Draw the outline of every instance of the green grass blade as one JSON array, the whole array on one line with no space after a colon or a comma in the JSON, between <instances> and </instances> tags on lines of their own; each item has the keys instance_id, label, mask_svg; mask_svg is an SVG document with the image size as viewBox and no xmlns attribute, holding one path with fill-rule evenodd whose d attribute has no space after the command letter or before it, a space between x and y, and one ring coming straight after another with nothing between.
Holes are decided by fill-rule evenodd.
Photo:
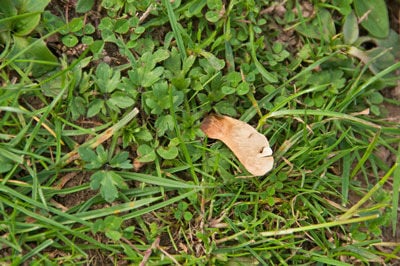
<instances>
[{"instance_id":1,"label":"green grass blade","mask_svg":"<svg viewBox=\"0 0 400 266\"><path fill-rule=\"evenodd\" d=\"M339 219L340 220L345 220L352 216L366 201L368 201L375 192L384 185L389 178L398 167L397 163L394 164L394 165L377 184L366 193L360 200L342 215Z\"/></svg>"},{"instance_id":2,"label":"green grass blade","mask_svg":"<svg viewBox=\"0 0 400 266\"><path fill-rule=\"evenodd\" d=\"M182 61L184 61L187 57L186 53L186 49L183 40L180 30L179 24L176 17L175 13L169 0L162 0L163 5L167 8L167 11L170 24L177 42L178 50L179 50Z\"/></svg>"},{"instance_id":3,"label":"green grass blade","mask_svg":"<svg viewBox=\"0 0 400 266\"><path fill-rule=\"evenodd\" d=\"M378 130L376 134L374 136L372 140L368 146L366 151L365 152L362 157L357 164L353 169L350 174L350 179L351 179L356 175L359 170L365 163L372 153L376 146L380 136L380 130Z\"/></svg>"},{"instance_id":4,"label":"green grass blade","mask_svg":"<svg viewBox=\"0 0 400 266\"><path fill-rule=\"evenodd\" d=\"M36 255L41 251L49 246L53 244L54 241L52 239L48 239L38 245L37 246L22 257L21 262L25 262L26 261L30 258Z\"/></svg>"},{"instance_id":5,"label":"green grass blade","mask_svg":"<svg viewBox=\"0 0 400 266\"><path fill-rule=\"evenodd\" d=\"M194 194L198 193L198 190L193 189L193 190L187 192L175 197L171 198L160 203L155 204L137 211L130 212L129 214L123 215L124 219L129 219L140 216L147 213L157 210L170 205L176 202L178 202L193 195Z\"/></svg>"},{"instance_id":6,"label":"green grass blade","mask_svg":"<svg viewBox=\"0 0 400 266\"><path fill-rule=\"evenodd\" d=\"M260 232L260 236L265 237L269 237L281 235L291 234L299 232L306 232L306 231L319 229L332 227L334 226L338 226L347 224L358 223L362 222L379 218L379 214L375 214L373 215L365 216L357 218L347 219L342 219L335 221L318 224L313 225L303 226L295 228L285 229L274 231Z\"/></svg>"},{"instance_id":7,"label":"green grass blade","mask_svg":"<svg viewBox=\"0 0 400 266\"><path fill-rule=\"evenodd\" d=\"M120 172L119 174L123 177L129 179L134 180L145 183L164 187L177 188L186 188L199 189L204 187L196 185L195 185L177 181L173 180L163 177L159 177L146 174L131 172Z\"/></svg>"},{"instance_id":8,"label":"green grass blade","mask_svg":"<svg viewBox=\"0 0 400 266\"><path fill-rule=\"evenodd\" d=\"M380 129L382 127L381 126L363 119L350 115L338 112L331 111L327 110L309 110L305 109L303 110L299 109L297 110L283 110L275 111L265 115L260 119L264 121L264 123L269 118L280 117L289 115L293 116L300 115L308 116L306 115L321 116L325 116L341 120L346 120L358 123L359 124L374 128Z\"/></svg>"},{"instance_id":9,"label":"green grass blade","mask_svg":"<svg viewBox=\"0 0 400 266\"><path fill-rule=\"evenodd\" d=\"M252 24L250 22L249 29L250 40L251 54L252 58L257 69L262 76L269 82L273 83L277 83L278 81L277 77L274 75L268 72L265 68L259 61L257 57L255 45L254 40L254 32Z\"/></svg>"},{"instance_id":10,"label":"green grass blade","mask_svg":"<svg viewBox=\"0 0 400 266\"><path fill-rule=\"evenodd\" d=\"M397 166L393 173L393 181L392 210L391 214L392 228L392 232L393 236L395 236L398 222L398 216L399 202L400 182L400 166L399 168L400 162L400 145L397 153L397 157L396 164Z\"/></svg>"}]
</instances>

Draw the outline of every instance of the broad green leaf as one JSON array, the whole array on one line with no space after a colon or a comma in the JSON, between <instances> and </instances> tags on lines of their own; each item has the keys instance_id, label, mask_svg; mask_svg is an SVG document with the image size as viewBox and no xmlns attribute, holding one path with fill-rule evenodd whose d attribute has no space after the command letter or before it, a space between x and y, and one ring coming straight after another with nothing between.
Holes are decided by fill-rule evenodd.
<instances>
[{"instance_id":1,"label":"broad green leaf","mask_svg":"<svg viewBox=\"0 0 400 266\"><path fill-rule=\"evenodd\" d=\"M128 188L122 177L116 173L112 171L107 171L101 170L103 171L98 171L91 176L91 181L90 185L92 189L97 190L95 189L100 189L100 192L102 196L106 201L110 203L114 201L118 196L118 188L124 189Z\"/></svg>"},{"instance_id":2,"label":"broad green leaf","mask_svg":"<svg viewBox=\"0 0 400 266\"><path fill-rule=\"evenodd\" d=\"M229 82L230 86L235 87L237 87L240 82L242 81L242 77L240 73L235 71L227 74L226 77L227 82Z\"/></svg>"},{"instance_id":3,"label":"broad green leaf","mask_svg":"<svg viewBox=\"0 0 400 266\"><path fill-rule=\"evenodd\" d=\"M96 190L100 188L101 182L103 178L104 172L106 171L99 171L95 173L91 176L91 184L90 182L91 189Z\"/></svg>"},{"instance_id":4,"label":"broad green leaf","mask_svg":"<svg viewBox=\"0 0 400 266\"><path fill-rule=\"evenodd\" d=\"M28 12L32 12L43 11L46 7L49 4L50 0L23 0L21 1L13 1L16 2L22 2L22 5L21 3L18 5L20 9L20 11Z\"/></svg>"},{"instance_id":5,"label":"broad green leaf","mask_svg":"<svg viewBox=\"0 0 400 266\"><path fill-rule=\"evenodd\" d=\"M381 93L380 93L376 91L374 92L370 95L369 96L369 101L373 104L383 104L381 103L385 100L384 99Z\"/></svg>"},{"instance_id":6,"label":"broad green leaf","mask_svg":"<svg viewBox=\"0 0 400 266\"><path fill-rule=\"evenodd\" d=\"M284 48L282 44L283 43L278 42L274 42L276 43L273 43L272 47L272 51L276 54L278 54L282 52Z\"/></svg>"},{"instance_id":7,"label":"broad green leaf","mask_svg":"<svg viewBox=\"0 0 400 266\"><path fill-rule=\"evenodd\" d=\"M137 134L135 134L136 137L141 140L146 141L151 141L153 138L153 136L151 132L146 128L142 128Z\"/></svg>"},{"instance_id":8,"label":"broad green leaf","mask_svg":"<svg viewBox=\"0 0 400 266\"><path fill-rule=\"evenodd\" d=\"M156 50L152 56L153 60L153 62L155 62L157 63L165 60L169 58L170 54L168 51L168 50L163 49L159 49L157 50Z\"/></svg>"},{"instance_id":9,"label":"broad green leaf","mask_svg":"<svg viewBox=\"0 0 400 266\"><path fill-rule=\"evenodd\" d=\"M106 231L105 234L106 236L114 241L116 241L120 240L121 236L122 238L122 233L118 231L112 230L108 231Z\"/></svg>"},{"instance_id":10,"label":"broad green leaf","mask_svg":"<svg viewBox=\"0 0 400 266\"><path fill-rule=\"evenodd\" d=\"M158 105L157 101L152 98L148 98L145 100L145 104L152 110L150 111L152 114L156 114L158 115L162 113L164 108L162 108ZM166 98L164 96L164 101L167 102L168 102Z\"/></svg>"},{"instance_id":11,"label":"broad green leaf","mask_svg":"<svg viewBox=\"0 0 400 266\"><path fill-rule=\"evenodd\" d=\"M145 87L149 87L151 86L159 80L160 80L162 73L163 75L164 69L163 67L157 67L153 70L144 72L142 77L140 81L141 86Z\"/></svg>"},{"instance_id":12,"label":"broad green leaf","mask_svg":"<svg viewBox=\"0 0 400 266\"><path fill-rule=\"evenodd\" d=\"M163 65L166 69L170 71L175 75L179 75L181 71L186 71L184 70L184 66L182 67L181 61L181 57L177 49L172 49L171 53L168 59L165 60ZM194 55L190 56L193 57L193 56ZM185 62L187 60L186 58Z\"/></svg>"},{"instance_id":13,"label":"broad green leaf","mask_svg":"<svg viewBox=\"0 0 400 266\"><path fill-rule=\"evenodd\" d=\"M214 108L219 113L231 116L233 116L233 117L237 115L237 113L236 109L234 105L226 101L221 101L217 103Z\"/></svg>"},{"instance_id":14,"label":"broad green leaf","mask_svg":"<svg viewBox=\"0 0 400 266\"><path fill-rule=\"evenodd\" d=\"M222 93L226 95L233 94L235 92L235 88L234 88L230 86L223 86L221 89Z\"/></svg>"},{"instance_id":15,"label":"broad green leaf","mask_svg":"<svg viewBox=\"0 0 400 266\"><path fill-rule=\"evenodd\" d=\"M215 23L216 22L221 18L220 13L219 11L208 11L205 16L208 21L212 23Z\"/></svg>"},{"instance_id":16,"label":"broad green leaf","mask_svg":"<svg viewBox=\"0 0 400 266\"><path fill-rule=\"evenodd\" d=\"M379 106L375 105L371 105L370 108L371 113L375 115L376 116L380 116L381 112Z\"/></svg>"},{"instance_id":17,"label":"broad green leaf","mask_svg":"<svg viewBox=\"0 0 400 266\"><path fill-rule=\"evenodd\" d=\"M104 231L105 226L104 225L104 221L101 219L99 219L95 221L92 226L91 229L94 234L96 234L96 233Z\"/></svg>"},{"instance_id":18,"label":"broad green leaf","mask_svg":"<svg viewBox=\"0 0 400 266\"><path fill-rule=\"evenodd\" d=\"M116 229L114 230L120 229L124 218L116 216L111 215L113 216L109 216L104 219L104 225L106 230L109 229Z\"/></svg>"},{"instance_id":19,"label":"broad green leaf","mask_svg":"<svg viewBox=\"0 0 400 266\"><path fill-rule=\"evenodd\" d=\"M246 82L242 82L238 85L237 90L237 94L240 95L244 95L248 93L250 89L250 87L248 83Z\"/></svg>"},{"instance_id":20,"label":"broad green leaf","mask_svg":"<svg viewBox=\"0 0 400 266\"><path fill-rule=\"evenodd\" d=\"M85 13L91 10L94 4L94 0L78 0L76 4L76 12L81 13Z\"/></svg>"},{"instance_id":21,"label":"broad green leaf","mask_svg":"<svg viewBox=\"0 0 400 266\"><path fill-rule=\"evenodd\" d=\"M106 93L110 93L114 91L121 82L121 78L120 71L115 70L115 71L107 64L103 62L97 66L95 73L95 81L101 92Z\"/></svg>"},{"instance_id":22,"label":"broad green leaf","mask_svg":"<svg viewBox=\"0 0 400 266\"><path fill-rule=\"evenodd\" d=\"M353 0L333 0L333 5L338 8L340 13L345 16L346 16L352 12L351 4Z\"/></svg>"},{"instance_id":23,"label":"broad green leaf","mask_svg":"<svg viewBox=\"0 0 400 266\"><path fill-rule=\"evenodd\" d=\"M167 147L163 147L161 146L157 148L157 152L163 159L170 160L175 158L178 156L179 152L178 148L175 146Z\"/></svg>"},{"instance_id":24,"label":"broad green leaf","mask_svg":"<svg viewBox=\"0 0 400 266\"><path fill-rule=\"evenodd\" d=\"M99 161L103 163L106 163L108 159L108 154L103 145L100 145L96 147L96 151L98 160Z\"/></svg>"},{"instance_id":25,"label":"broad green leaf","mask_svg":"<svg viewBox=\"0 0 400 266\"><path fill-rule=\"evenodd\" d=\"M89 162L93 161L97 159L97 155L96 154L91 148L87 147L79 147L78 149L78 153L82 160L86 161L84 162Z\"/></svg>"},{"instance_id":26,"label":"broad green leaf","mask_svg":"<svg viewBox=\"0 0 400 266\"><path fill-rule=\"evenodd\" d=\"M85 114L86 109L86 104L85 100L81 97L79 96L77 96L73 98L70 105L71 115L72 113L72 119L74 120L78 119L78 117Z\"/></svg>"},{"instance_id":27,"label":"broad green leaf","mask_svg":"<svg viewBox=\"0 0 400 266\"><path fill-rule=\"evenodd\" d=\"M207 0L207 7L210 9L219 10L223 8L223 4L221 0Z\"/></svg>"},{"instance_id":28,"label":"broad green leaf","mask_svg":"<svg viewBox=\"0 0 400 266\"><path fill-rule=\"evenodd\" d=\"M344 40L346 44L352 44L358 39L359 35L359 30L358 25L357 18L354 13L355 12L352 12L346 16L343 27L343 32Z\"/></svg>"},{"instance_id":29,"label":"broad green leaf","mask_svg":"<svg viewBox=\"0 0 400 266\"><path fill-rule=\"evenodd\" d=\"M173 98L172 96L173 105L176 109L177 108L183 103L184 99L185 96L183 92L175 89L174 87L172 90Z\"/></svg>"},{"instance_id":30,"label":"broad green leaf","mask_svg":"<svg viewBox=\"0 0 400 266\"><path fill-rule=\"evenodd\" d=\"M0 19L9 18L10 18L17 15L18 13L18 11L16 7L15 6L15 2L12 0L2 0L2 2L0 6ZM0 23L0 29L3 31L11 31L14 29L12 28L13 24L12 21L2 21L2 23Z\"/></svg>"},{"instance_id":31,"label":"broad green leaf","mask_svg":"<svg viewBox=\"0 0 400 266\"><path fill-rule=\"evenodd\" d=\"M25 36L31 33L38 25L40 21L40 14L35 14L27 18L21 19L19 19L14 25L14 29L15 35L20 36Z\"/></svg>"},{"instance_id":32,"label":"broad green leaf","mask_svg":"<svg viewBox=\"0 0 400 266\"><path fill-rule=\"evenodd\" d=\"M124 34L128 32L129 28L129 23L127 19L117 19L114 28L115 32L122 34Z\"/></svg>"},{"instance_id":33,"label":"broad green leaf","mask_svg":"<svg viewBox=\"0 0 400 266\"><path fill-rule=\"evenodd\" d=\"M377 74L384 69L393 65L396 63L396 59L394 55L389 50L381 47L378 47L365 51L365 55L366 55L368 59L366 59L372 63L369 65L369 69L375 74ZM392 73L387 76L395 75Z\"/></svg>"},{"instance_id":34,"label":"broad green leaf","mask_svg":"<svg viewBox=\"0 0 400 266\"><path fill-rule=\"evenodd\" d=\"M13 163L10 161L13 160L16 162L22 163L23 161L22 157L20 156L18 156L4 149L0 148L0 173L5 173L9 171L13 167ZM14 158L15 159L10 159L10 158Z\"/></svg>"},{"instance_id":35,"label":"broad green leaf","mask_svg":"<svg viewBox=\"0 0 400 266\"><path fill-rule=\"evenodd\" d=\"M185 75L190 70L194 63L196 59L197 58L193 55L190 55L184 60L182 68L182 71Z\"/></svg>"},{"instance_id":36,"label":"broad green leaf","mask_svg":"<svg viewBox=\"0 0 400 266\"><path fill-rule=\"evenodd\" d=\"M104 101L103 101L99 99L94 99L89 103L88 112L87 110L87 115L89 118L94 116L97 115L104 106Z\"/></svg>"},{"instance_id":37,"label":"broad green leaf","mask_svg":"<svg viewBox=\"0 0 400 266\"><path fill-rule=\"evenodd\" d=\"M13 57L23 50L29 47L30 48L17 58L24 62L13 62L24 71L28 72L30 70L33 77L39 77L52 70L58 65L58 60L50 51L43 40L32 38L27 38L14 36L13 40L14 43L10 52L7 56L7 59L16 59ZM31 62L31 60L36 60L35 62Z\"/></svg>"},{"instance_id":38,"label":"broad green leaf","mask_svg":"<svg viewBox=\"0 0 400 266\"><path fill-rule=\"evenodd\" d=\"M308 23L303 23L296 27L296 31L307 37L315 39L320 39L329 42L336 33L334 22L331 15L329 11L323 8L322 8L317 11L317 16Z\"/></svg>"},{"instance_id":39,"label":"broad green leaf","mask_svg":"<svg viewBox=\"0 0 400 266\"><path fill-rule=\"evenodd\" d=\"M69 47L73 47L77 45L79 41L77 37L76 36L72 34L68 34L68 35L62 37L62 41L65 46Z\"/></svg>"},{"instance_id":40,"label":"broad green leaf","mask_svg":"<svg viewBox=\"0 0 400 266\"><path fill-rule=\"evenodd\" d=\"M155 126L157 130L157 134L158 136L162 136L164 135L166 131L175 129L174 128L174 121L172 116L168 114L169 115L159 116L157 119L155 123Z\"/></svg>"},{"instance_id":41,"label":"broad green leaf","mask_svg":"<svg viewBox=\"0 0 400 266\"><path fill-rule=\"evenodd\" d=\"M187 16L190 17L198 15L200 15L202 10L206 4L208 2L205 0L193 0L195 1L191 1L187 12L186 13Z\"/></svg>"},{"instance_id":42,"label":"broad green leaf","mask_svg":"<svg viewBox=\"0 0 400 266\"><path fill-rule=\"evenodd\" d=\"M87 169L98 169L103 166L103 164L107 162L107 157L103 156L105 155L100 153L102 152L101 150L99 154L99 148L96 149L95 153L91 148L87 147L79 147L78 150L79 155L80 155L82 160L86 162L85 167ZM100 147L101 146L102 148L102 145L98 146ZM105 152L104 149L103 147L103 151Z\"/></svg>"},{"instance_id":43,"label":"broad green leaf","mask_svg":"<svg viewBox=\"0 0 400 266\"><path fill-rule=\"evenodd\" d=\"M95 56L101 53L103 50L105 42L102 40L95 40L89 47L90 50Z\"/></svg>"},{"instance_id":44,"label":"broad green leaf","mask_svg":"<svg viewBox=\"0 0 400 266\"><path fill-rule=\"evenodd\" d=\"M153 148L146 144L143 144L139 146L137 150L137 154L139 155L138 160L140 162L144 162L142 163L154 161L156 158L156 154Z\"/></svg>"},{"instance_id":45,"label":"broad green leaf","mask_svg":"<svg viewBox=\"0 0 400 266\"><path fill-rule=\"evenodd\" d=\"M139 35L145 32L146 28L141 26L139 26L135 28L134 32Z\"/></svg>"},{"instance_id":46,"label":"broad green leaf","mask_svg":"<svg viewBox=\"0 0 400 266\"><path fill-rule=\"evenodd\" d=\"M110 164L114 164L123 162L129 158L129 153L126 151L122 151L124 152L119 152L118 154L114 156L110 162Z\"/></svg>"},{"instance_id":47,"label":"broad green leaf","mask_svg":"<svg viewBox=\"0 0 400 266\"><path fill-rule=\"evenodd\" d=\"M134 105L135 101L124 93L122 92L114 92L109 100L109 102L113 105L117 106L120 108L126 108L130 107Z\"/></svg>"},{"instance_id":48,"label":"broad green leaf","mask_svg":"<svg viewBox=\"0 0 400 266\"><path fill-rule=\"evenodd\" d=\"M216 56L209 52L202 50L200 53L203 57L207 59L207 60L213 68L217 71L221 70L225 65L225 61L221 59L218 59Z\"/></svg>"},{"instance_id":49,"label":"broad green leaf","mask_svg":"<svg viewBox=\"0 0 400 266\"><path fill-rule=\"evenodd\" d=\"M74 18L69 22L68 27L69 31L72 32L77 32L82 30L84 25L84 21L83 18Z\"/></svg>"},{"instance_id":50,"label":"broad green leaf","mask_svg":"<svg viewBox=\"0 0 400 266\"><path fill-rule=\"evenodd\" d=\"M83 29L85 34L93 34L95 32L96 28L90 23L87 23L85 24Z\"/></svg>"},{"instance_id":51,"label":"broad green leaf","mask_svg":"<svg viewBox=\"0 0 400 266\"><path fill-rule=\"evenodd\" d=\"M110 160L110 166L114 168L129 169L133 168L133 166L129 159L128 160L129 154L127 151L122 151L124 152L120 152Z\"/></svg>"},{"instance_id":52,"label":"broad green leaf","mask_svg":"<svg viewBox=\"0 0 400 266\"><path fill-rule=\"evenodd\" d=\"M10 171L12 169L13 165L14 164L1 162L0 167L0 173L6 173Z\"/></svg>"},{"instance_id":53,"label":"broad green leaf","mask_svg":"<svg viewBox=\"0 0 400 266\"><path fill-rule=\"evenodd\" d=\"M193 217L193 214L191 212L187 211L185 211L183 217L185 220L186 221L191 221Z\"/></svg>"},{"instance_id":54,"label":"broad green leaf","mask_svg":"<svg viewBox=\"0 0 400 266\"><path fill-rule=\"evenodd\" d=\"M388 36L389 32L389 19L386 5L385 0L375 0L373 1L369 0L354 0L354 5L355 11L358 17L361 18L361 25L373 36L379 38L384 38Z\"/></svg>"},{"instance_id":55,"label":"broad green leaf","mask_svg":"<svg viewBox=\"0 0 400 266\"><path fill-rule=\"evenodd\" d=\"M157 98L161 98L167 95L168 95L168 84L165 82L160 82L156 84L154 84L153 89L153 95Z\"/></svg>"},{"instance_id":56,"label":"broad green leaf","mask_svg":"<svg viewBox=\"0 0 400 266\"><path fill-rule=\"evenodd\" d=\"M15 36L25 36L31 33L38 25L40 21L41 14L37 12L43 12L46 6L49 4L50 0L36 0L15 1L3 0L0 5L0 18L4 17L11 17L17 15L29 15L23 17L15 18L11 24L8 24L13 27L7 30L11 30ZM31 15L27 14L31 13Z\"/></svg>"}]
</instances>

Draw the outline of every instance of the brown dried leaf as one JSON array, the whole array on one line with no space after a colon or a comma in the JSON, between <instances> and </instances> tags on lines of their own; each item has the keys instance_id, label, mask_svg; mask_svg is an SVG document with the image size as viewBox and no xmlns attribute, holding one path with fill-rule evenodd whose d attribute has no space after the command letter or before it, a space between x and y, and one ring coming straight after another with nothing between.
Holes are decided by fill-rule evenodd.
<instances>
[{"instance_id":1,"label":"brown dried leaf","mask_svg":"<svg viewBox=\"0 0 400 266\"><path fill-rule=\"evenodd\" d=\"M243 165L253 176L261 176L270 171L273 167L274 160L272 156L272 151L266 137L258 132L251 126L244 122L227 116L215 115L208 115L203 121L201 125L201 130L210 138L221 140L224 144L228 146Z\"/></svg>"}]
</instances>

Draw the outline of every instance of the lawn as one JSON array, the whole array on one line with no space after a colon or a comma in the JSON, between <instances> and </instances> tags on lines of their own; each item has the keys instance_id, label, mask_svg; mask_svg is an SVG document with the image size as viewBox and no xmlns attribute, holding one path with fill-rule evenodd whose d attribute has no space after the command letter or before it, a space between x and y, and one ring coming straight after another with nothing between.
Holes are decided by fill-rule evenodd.
<instances>
[{"instance_id":1,"label":"lawn","mask_svg":"<svg viewBox=\"0 0 400 266\"><path fill-rule=\"evenodd\" d=\"M264 0L225 1L219 0L125 0L0 0L0 265L369 265L392 265L400 261L400 224L399 220L400 160L400 2L379 0L274 1ZM253 154L255 143L240 137L244 131L260 138L267 137L274 161L273 168L256 175L248 165L259 166L257 154L271 151L263 148ZM214 139L206 130L210 117L219 121L234 121L241 126Z\"/></svg>"}]
</instances>

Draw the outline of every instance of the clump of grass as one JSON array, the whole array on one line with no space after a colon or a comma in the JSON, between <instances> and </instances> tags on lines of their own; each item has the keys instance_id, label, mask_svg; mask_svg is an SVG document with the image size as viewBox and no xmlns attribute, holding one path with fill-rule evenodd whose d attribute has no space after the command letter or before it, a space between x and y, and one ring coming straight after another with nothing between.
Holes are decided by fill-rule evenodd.
<instances>
[{"instance_id":1,"label":"clump of grass","mask_svg":"<svg viewBox=\"0 0 400 266\"><path fill-rule=\"evenodd\" d=\"M384 101L399 107L399 100L386 98L383 89L397 85L399 35L389 29L385 1L378 1L366 19L364 8L369 1L357 0L353 4L317 1L313 5L298 1L283 2L223 1L82 1L69 5L44 0L35 6L27 0L25 10L9 1L15 9L0 8L1 45L0 68L2 87L0 94L0 261L7 264L102 263L223 265L228 264L316 264L348 265L356 263L389 263L399 259L399 244L387 237L397 232L398 191L400 186L399 153L400 127L384 118ZM201 119L210 112L233 116L251 124L268 137L275 156L275 168L264 177L251 177L223 143L207 140L199 128ZM376 152L383 149L389 155L382 157ZM376 45L368 50L368 41Z\"/></svg>"}]
</instances>

